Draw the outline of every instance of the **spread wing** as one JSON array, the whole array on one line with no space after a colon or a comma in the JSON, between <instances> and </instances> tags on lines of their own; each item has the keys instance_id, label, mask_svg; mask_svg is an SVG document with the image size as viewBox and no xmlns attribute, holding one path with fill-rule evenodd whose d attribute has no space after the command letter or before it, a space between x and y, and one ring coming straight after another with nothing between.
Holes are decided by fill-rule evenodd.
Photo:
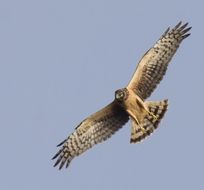
<instances>
[{"instance_id":1,"label":"spread wing","mask_svg":"<svg viewBox=\"0 0 204 190\"><path fill-rule=\"evenodd\" d=\"M132 78L127 87L128 88L133 89L135 93L141 97L143 99L144 99L148 98L159 83L162 79L167 69L168 65L179 46L183 39L184 39L190 35L191 34L187 32L191 29L191 27L187 28L188 23L182 25L181 21L172 29L168 28L154 46L147 51L140 61L134 74Z\"/></svg>"},{"instance_id":2,"label":"spread wing","mask_svg":"<svg viewBox=\"0 0 204 190\"><path fill-rule=\"evenodd\" d=\"M54 166L56 166L60 163L59 168L60 170L66 162L66 166L67 168L73 158L79 155L89 149L96 144L100 143L100 142L104 141L112 135L124 125L129 119L128 115L117 103L113 101L113 102L101 110L90 116L80 123L79 125L71 135L61 143L57 146L62 146L62 147L53 158L53 159L57 158L57 160Z\"/></svg>"}]
</instances>

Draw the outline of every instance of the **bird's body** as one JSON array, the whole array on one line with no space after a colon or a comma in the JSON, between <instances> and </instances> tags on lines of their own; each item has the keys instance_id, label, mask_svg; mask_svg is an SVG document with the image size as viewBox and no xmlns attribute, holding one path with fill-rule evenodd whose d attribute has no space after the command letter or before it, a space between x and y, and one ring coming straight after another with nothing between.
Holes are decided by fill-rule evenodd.
<instances>
[{"instance_id":1,"label":"bird's body","mask_svg":"<svg viewBox=\"0 0 204 190\"><path fill-rule=\"evenodd\" d=\"M121 107L128 112L128 113L132 119L133 119L138 123L142 123L144 119L144 118L147 113L148 108L146 108L146 107L143 100L138 96L136 95L132 89L124 88L116 91L116 95L115 98ZM119 98L119 100L117 100L117 93L122 93L123 92L125 97L121 102Z\"/></svg>"},{"instance_id":2,"label":"bird's body","mask_svg":"<svg viewBox=\"0 0 204 190\"><path fill-rule=\"evenodd\" d=\"M132 122L131 133L131 137L130 141L131 143L135 143L143 139L147 136L149 135L157 128L158 124L164 115L167 110L168 102L169 101L165 100L159 102L155 102L143 101L139 96L135 94L133 90L129 88L122 88L124 89L120 89L115 92L115 100L128 114Z\"/></svg>"},{"instance_id":3,"label":"bird's body","mask_svg":"<svg viewBox=\"0 0 204 190\"><path fill-rule=\"evenodd\" d=\"M130 118L131 122L131 135L130 142L135 143L140 141L152 133L157 128L167 109L168 105L168 100L156 101L146 101L156 87L162 79L165 74L169 63L183 39L184 39L191 34L187 33L191 28L186 28L187 24L181 25L181 22L172 29L168 28L154 46L147 51L140 61L134 74L127 87L115 91L115 97L114 101L102 109L88 117L79 124L71 135L57 146L62 146L60 150L55 155L53 159L58 158L54 166L60 164L59 169L61 169L66 162L66 167L68 167L72 159L84 152L93 146L107 139L122 127Z\"/></svg>"}]
</instances>

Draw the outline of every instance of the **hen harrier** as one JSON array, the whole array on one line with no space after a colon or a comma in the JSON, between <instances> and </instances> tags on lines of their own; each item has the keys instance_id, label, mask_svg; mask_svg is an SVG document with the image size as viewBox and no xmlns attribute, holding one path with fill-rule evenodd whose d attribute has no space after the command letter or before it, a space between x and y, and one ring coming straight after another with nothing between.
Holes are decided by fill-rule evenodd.
<instances>
[{"instance_id":1,"label":"hen harrier","mask_svg":"<svg viewBox=\"0 0 204 190\"><path fill-rule=\"evenodd\" d=\"M139 63L135 72L127 87L115 91L115 98L112 103L111 103L104 108L90 116L81 122L70 136L57 146L62 146L53 158L57 160L54 166L58 165L60 170L66 162L66 166L67 168L74 157L78 156L96 144L101 142L107 139L117 131L130 119L131 121L131 135L130 142L135 143L140 141L152 133L157 128L167 109L168 105L168 100L156 101L145 101L151 94L162 79L167 69L169 63L182 41L191 34L187 32L192 28L190 27L187 28L188 23L182 24L180 21L173 29L168 28L163 34L153 47L148 50L139 62Z\"/></svg>"}]
</instances>

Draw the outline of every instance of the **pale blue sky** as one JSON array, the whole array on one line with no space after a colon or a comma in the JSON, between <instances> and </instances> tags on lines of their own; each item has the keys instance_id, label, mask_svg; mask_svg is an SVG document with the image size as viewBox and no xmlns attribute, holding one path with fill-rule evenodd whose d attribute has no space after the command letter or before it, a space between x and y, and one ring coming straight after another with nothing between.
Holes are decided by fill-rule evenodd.
<instances>
[{"instance_id":1,"label":"pale blue sky","mask_svg":"<svg viewBox=\"0 0 204 190\"><path fill-rule=\"evenodd\" d=\"M30 1L26 0L0 0L0 7L0 137L0 148L1 152L0 165L0 189L4 190L19 189L27 189L31 190L42 189L54 190L59 189L68 189L79 190L83 189L94 190L115 189L119 190L146 189L168 190L177 189L203 189L204 165L203 139L204 127L202 122L204 105L203 100L204 94L203 85L204 81L203 44L204 26L203 22L204 14L203 9L204 5L202 1L179 1L175 0L167 1L158 0L152 1L88 0L63 1L43 0ZM187 22L193 27L191 31L192 35L183 42L172 62L164 79L150 99L157 100L168 98L170 102L170 107L158 130L149 138L139 144L129 144L130 136L130 127L129 123L109 140L95 147L79 157L73 160L69 168L59 171L51 166L55 163L50 159L57 151L56 145L70 134L81 120L113 100L115 90L125 86L130 79L140 58L156 41L168 26L174 26L180 20Z\"/></svg>"}]
</instances>

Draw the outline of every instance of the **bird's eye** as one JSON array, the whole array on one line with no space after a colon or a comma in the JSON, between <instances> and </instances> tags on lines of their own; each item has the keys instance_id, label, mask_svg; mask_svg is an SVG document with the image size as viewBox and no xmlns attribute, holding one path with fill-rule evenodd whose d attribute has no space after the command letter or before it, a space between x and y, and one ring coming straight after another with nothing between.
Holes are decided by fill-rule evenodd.
<instances>
[{"instance_id":1,"label":"bird's eye","mask_svg":"<svg viewBox=\"0 0 204 190\"><path fill-rule=\"evenodd\" d=\"M124 92L120 91L116 91L115 98L118 100L122 100L124 96Z\"/></svg>"},{"instance_id":2,"label":"bird's eye","mask_svg":"<svg viewBox=\"0 0 204 190\"><path fill-rule=\"evenodd\" d=\"M124 93L122 92L120 92L119 96L122 97L124 96Z\"/></svg>"}]
</instances>

